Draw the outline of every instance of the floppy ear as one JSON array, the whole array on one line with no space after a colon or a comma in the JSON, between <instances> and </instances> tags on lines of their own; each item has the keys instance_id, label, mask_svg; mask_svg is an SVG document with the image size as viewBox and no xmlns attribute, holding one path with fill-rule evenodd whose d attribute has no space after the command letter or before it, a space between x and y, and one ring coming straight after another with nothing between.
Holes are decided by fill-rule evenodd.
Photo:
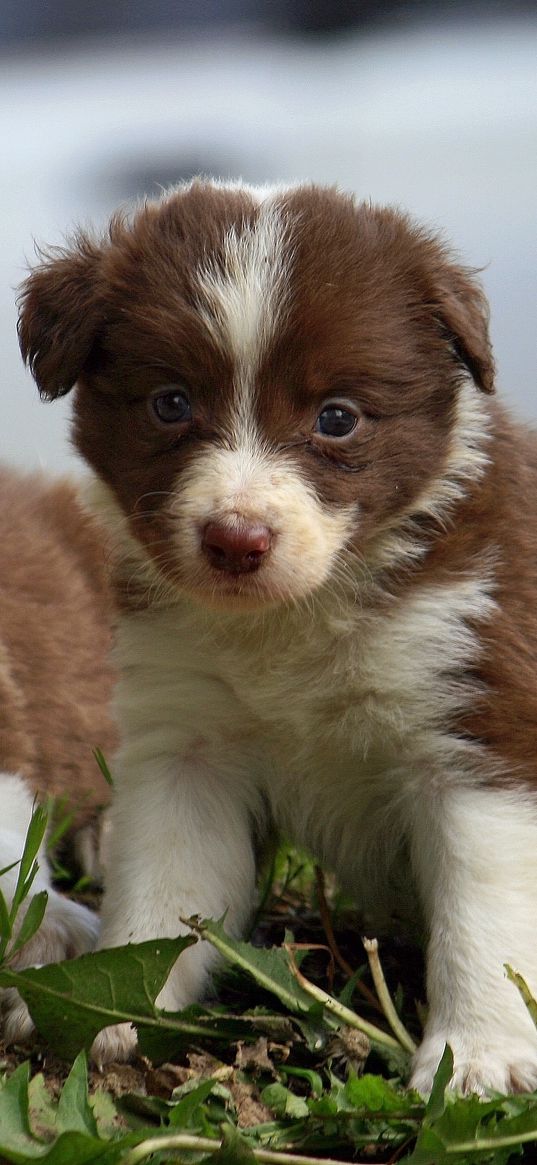
<instances>
[{"instance_id":1,"label":"floppy ear","mask_svg":"<svg viewBox=\"0 0 537 1165\"><path fill-rule=\"evenodd\" d=\"M483 291L472 276L472 272L461 267L446 264L438 274L433 293L434 310L459 364L467 369L478 388L487 393L494 393L494 378L495 370L488 330L489 314L488 303Z\"/></svg>"},{"instance_id":2,"label":"floppy ear","mask_svg":"<svg viewBox=\"0 0 537 1165\"><path fill-rule=\"evenodd\" d=\"M100 248L84 236L80 234L72 250L54 251L30 275L23 286L19 302L18 335L23 358L30 367L43 399L52 400L69 392L86 365L96 342L103 315L99 292Z\"/></svg>"}]
</instances>

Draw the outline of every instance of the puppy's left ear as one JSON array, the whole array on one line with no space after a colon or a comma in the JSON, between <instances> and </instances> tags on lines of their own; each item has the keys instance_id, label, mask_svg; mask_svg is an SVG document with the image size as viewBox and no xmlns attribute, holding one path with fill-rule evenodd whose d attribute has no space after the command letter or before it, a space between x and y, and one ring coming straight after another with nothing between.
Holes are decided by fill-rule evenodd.
<instances>
[{"instance_id":1,"label":"puppy's left ear","mask_svg":"<svg viewBox=\"0 0 537 1165\"><path fill-rule=\"evenodd\" d=\"M455 265L447 264L438 272L433 292L433 299L435 314L459 364L467 369L478 388L487 393L493 393L495 369L488 329L489 317L488 303L484 293L469 271Z\"/></svg>"},{"instance_id":2,"label":"puppy's left ear","mask_svg":"<svg viewBox=\"0 0 537 1165\"><path fill-rule=\"evenodd\" d=\"M19 301L18 335L23 358L30 367L43 399L52 400L69 392L87 364L97 341L103 315L99 292L102 249L85 236L80 235L71 250L55 252L33 271L23 286Z\"/></svg>"}]
</instances>

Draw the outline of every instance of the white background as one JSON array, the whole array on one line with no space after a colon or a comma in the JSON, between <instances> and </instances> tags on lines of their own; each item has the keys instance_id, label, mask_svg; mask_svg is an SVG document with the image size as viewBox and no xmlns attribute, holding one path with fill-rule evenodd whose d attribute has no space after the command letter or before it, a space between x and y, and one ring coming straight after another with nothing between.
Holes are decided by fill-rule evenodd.
<instances>
[{"instance_id":1,"label":"white background","mask_svg":"<svg viewBox=\"0 0 537 1165\"><path fill-rule=\"evenodd\" d=\"M0 312L1 402L0 457L28 467L43 466L60 471L78 466L67 440L69 401L43 405L20 361L15 333L15 290L33 253L33 242L56 243L75 223L104 223L110 211L127 196L156 191L153 181L190 175L192 170L239 175L251 181L312 179L355 190L360 197L399 204L429 224L443 229L469 264L487 268L481 275L491 302L493 336L501 390L523 417L537 418L536 378L537 356L537 22L526 19L510 23L496 22L348 36L333 42L255 38L238 33L184 39L93 42L71 50L11 54L0 59Z\"/></svg>"}]
</instances>

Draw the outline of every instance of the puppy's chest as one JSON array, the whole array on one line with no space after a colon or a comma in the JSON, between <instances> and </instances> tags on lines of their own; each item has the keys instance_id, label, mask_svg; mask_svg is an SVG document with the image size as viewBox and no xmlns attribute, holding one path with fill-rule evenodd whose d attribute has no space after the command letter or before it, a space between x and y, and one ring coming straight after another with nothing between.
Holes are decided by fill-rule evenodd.
<instances>
[{"instance_id":1,"label":"puppy's chest","mask_svg":"<svg viewBox=\"0 0 537 1165\"><path fill-rule=\"evenodd\" d=\"M324 599L300 618L297 612L276 612L259 621L208 619L192 610L154 612L139 639L131 626L131 652L137 659L130 686L139 684L146 692L152 683L163 690L160 701L156 692L144 706L168 717L172 733L173 723L181 741L187 734L224 739L227 748L240 750L242 740L262 740L273 766L304 775L328 764L333 772L363 769L366 773L385 767L410 749L415 753L427 737L446 730L451 718L472 698L464 675L479 655L479 642L469 622L490 613L491 604L482 582L478 578L447 588L427 588L413 594L406 601L381 612L365 612L353 604L333 612ZM157 653L162 664L155 667Z\"/></svg>"},{"instance_id":2,"label":"puppy's chest","mask_svg":"<svg viewBox=\"0 0 537 1165\"><path fill-rule=\"evenodd\" d=\"M290 627L287 637L281 630L276 637L261 635L257 644L224 653L226 678L240 705L248 709L283 754L317 754L322 742L329 738L338 755L361 746L368 751L388 726L397 734L402 724L400 702L394 688L395 671L399 672L398 662L392 658L390 680L380 673L367 635L358 636L355 625L349 624L344 628L317 624L309 628L309 635Z\"/></svg>"}]
</instances>

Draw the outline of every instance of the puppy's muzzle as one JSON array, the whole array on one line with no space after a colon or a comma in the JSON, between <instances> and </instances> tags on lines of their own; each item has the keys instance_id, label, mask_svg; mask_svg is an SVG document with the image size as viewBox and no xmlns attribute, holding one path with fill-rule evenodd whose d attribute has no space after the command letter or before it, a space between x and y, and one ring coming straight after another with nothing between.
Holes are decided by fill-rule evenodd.
<instances>
[{"instance_id":1,"label":"puppy's muzzle","mask_svg":"<svg viewBox=\"0 0 537 1165\"><path fill-rule=\"evenodd\" d=\"M214 568L234 575L254 572L260 567L270 549L272 541L272 532L266 525L258 524L242 523L233 527L217 522L210 522L203 528L201 546L204 554Z\"/></svg>"}]
</instances>

